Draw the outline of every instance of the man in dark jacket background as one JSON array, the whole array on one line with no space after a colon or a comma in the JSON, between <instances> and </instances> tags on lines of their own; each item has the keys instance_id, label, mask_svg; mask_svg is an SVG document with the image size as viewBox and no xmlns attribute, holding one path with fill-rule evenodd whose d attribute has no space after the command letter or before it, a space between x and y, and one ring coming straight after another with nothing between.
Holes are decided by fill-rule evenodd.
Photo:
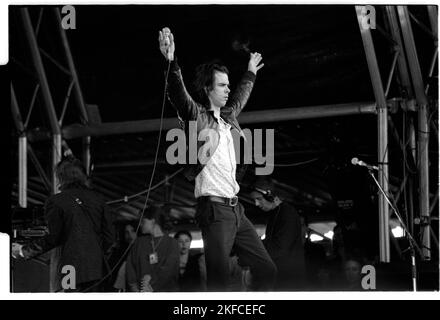
<instances>
[{"instance_id":1,"label":"man in dark jacket background","mask_svg":"<svg viewBox=\"0 0 440 320\"><path fill-rule=\"evenodd\" d=\"M27 259L50 250L59 246L61 251L57 272L57 287L66 291L102 291L103 286L98 282L110 271L105 257L106 253L114 243L115 236L112 213L101 197L89 188L88 179L85 169L79 160L69 157L59 163L56 168L56 172L60 185L60 193L50 196L45 203L45 213L49 234L45 237L25 245L13 244L12 251L12 256L20 256ZM76 281L72 285L69 281L68 289L61 279L67 275ZM75 274L72 278L72 269Z\"/></svg>"},{"instance_id":2,"label":"man in dark jacket background","mask_svg":"<svg viewBox=\"0 0 440 320\"><path fill-rule=\"evenodd\" d=\"M283 201L276 195L273 181L266 177L258 177L254 185L251 196L254 201L256 206L268 214L268 219L264 242L265 247L276 265L278 271L275 289L282 291L299 290L304 289L306 275L305 270L304 244L305 236L303 225L300 217L294 207Z\"/></svg>"}]
</instances>

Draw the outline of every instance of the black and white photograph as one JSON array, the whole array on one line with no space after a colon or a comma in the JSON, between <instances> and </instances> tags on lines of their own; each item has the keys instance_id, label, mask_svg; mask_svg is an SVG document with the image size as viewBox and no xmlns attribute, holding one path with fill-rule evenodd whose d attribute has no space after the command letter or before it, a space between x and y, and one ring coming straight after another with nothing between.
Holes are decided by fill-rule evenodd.
<instances>
[{"instance_id":1,"label":"black and white photograph","mask_svg":"<svg viewBox=\"0 0 440 320\"><path fill-rule=\"evenodd\" d=\"M147 297L160 293L242 294L242 300L259 293L292 294L300 292L350 293L367 292L439 292L439 267L438 8L435 4L395 4L195 3L10 5L8 9L10 94L9 161L10 260L9 294L33 293L110 293L120 296L136 293ZM262 304L226 306L214 311L241 314L265 314ZM183 304L174 313L187 314L193 310ZM211 312L200 306L198 317Z\"/></svg>"}]
</instances>

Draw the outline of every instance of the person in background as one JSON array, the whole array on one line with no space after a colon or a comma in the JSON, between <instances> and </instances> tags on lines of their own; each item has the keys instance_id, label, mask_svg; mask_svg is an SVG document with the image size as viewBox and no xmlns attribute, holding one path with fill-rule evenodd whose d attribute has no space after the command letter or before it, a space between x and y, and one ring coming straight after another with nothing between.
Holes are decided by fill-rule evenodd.
<instances>
[{"instance_id":1,"label":"person in background","mask_svg":"<svg viewBox=\"0 0 440 320\"><path fill-rule=\"evenodd\" d=\"M347 291L362 291L362 275L361 273L362 265L360 260L354 257L349 257L342 263L343 272L344 278L343 276L342 290Z\"/></svg>"},{"instance_id":2,"label":"person in background","mask_svg":"<svg viewBox=\"0 0 440 320\"><path fill-rule=\"evenodd\" d=\"M146 211L142 219L141 228L142 234L135 241L128 255L126 265L126 275L129 291L137 292L178 291L179 261L179 247L177 241L167 234L171 228L171 224L161 207L150 207Z\"/></svg>"},{"instance_id":3,"label":"person in background","mask_svg":"<svg viewBox=\"0 0 440 320\"><path fill-rule=\"evenodd\" d=\"M203 253L192 253L190 249L191 248L192 236L190 232L185 230L179 230L174 236L178 243L180 252L179 286L180 292L197 292L206 291L206 270L205 261Z\"/></svg>"},{"instance_id":4,"label":"person in background","mask_svg":"<svg viewBox=\"0 0 440 320\"><path fill-rule=\"evenodd\" d=\"M136 228L137 228L133 222L128 222L124 225L123 232L123 241L119 248L119 253L117 257L118 261L126 251L129 250L130 245L135 241L137 237ZM127 291L126 272L126 257L122 262L115 279L113 286L117 291L122 292Z\"/></svg>"},{"instance_id":5,"label":"person in background","mask_svg":"<svg viewBox=\"0 0 440 320\"><path fill-rule=\"evenodd\" d=\"M28 259L59 246L61 250L57 271L57 276L60 282L58 287L68 292L85 291L102 291L106 289L103 285L101 279L107 275L110 270L107 259L109 252L115 241L114 218L112 212L101 197L91 189L85 169L80 160L73 157L68 157L56 165L56 173L60 186L61 193L50 196L45 203L45 215L49 233L46 237L33 241L25 246L13 244L12 255ZM75 277L76 283L63 287L62 279L65 275L62 271L64 266L72 266L75 271Z\"/></svg>"},{"instance_id":6,"label":"person in background","mask_svg":"<svg viewBox=\"0 0 440 320\"><path fill-rule=\"evenodd\" d=\"M304 288L306 279L304 249L304 229L301 222L301 219L294 207L281 200L275 193L273 181L269 178L265 177L258 177L251 193L251 197L257 207L266 212L269 217L267 222L265 238L263 242L267 250L277 267L278 271L275 290L285 291L292 290L300 290Z\"/></svg>"}]
</instances>

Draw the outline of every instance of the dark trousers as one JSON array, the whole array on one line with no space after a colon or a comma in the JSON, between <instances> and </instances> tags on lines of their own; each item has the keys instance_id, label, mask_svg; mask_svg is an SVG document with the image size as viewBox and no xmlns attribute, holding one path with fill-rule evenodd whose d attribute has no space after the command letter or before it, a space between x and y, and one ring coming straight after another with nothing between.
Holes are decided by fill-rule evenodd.
<instances>
[{"instance_id":1,"label":"dark trousers","mask_svg":"<svg viewBox=\"0 0 440 320\"><path fill-rule=\"evenodd\" d=\"M209 291L225 291L230 277L230 255L233 248L239 259L240 265L245 266L249 266L252 276L252 290L265 291L271 290L276 276L276 267L266 250L254 227L245 215L243 206L239 203L235 206L231 206L210 201L209 198L201 197L198 201L196 217L201 230L203 239L207 272L207 283Z\"/></svg>"}]
</instances>

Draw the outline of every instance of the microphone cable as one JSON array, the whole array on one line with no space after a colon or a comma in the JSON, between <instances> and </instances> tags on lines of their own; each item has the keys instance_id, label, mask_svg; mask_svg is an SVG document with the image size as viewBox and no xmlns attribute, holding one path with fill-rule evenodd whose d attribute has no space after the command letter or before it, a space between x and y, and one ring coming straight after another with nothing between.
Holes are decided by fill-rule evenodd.
<instances>
[{"instance_id":1,"label":"microphone cable","mask_svg":"<svg viewBox=\"0 0 440 320\"><path fill-rule=\"evenodd\" d=\"M171 60L168 60L168 64L167 69L165 76L164 88L160 121L160 125L158 139L153 167L145 200L136 230L136 235L140 227L149 198L152 185L156 169L159 150L160 148L161 140L163 125L163 121L166 98L166 95L168 83L168 78L171 64ZM103 283L107 278L111 276L116 269L121 263L125 258L135 241L132 241L128 246L119 259L115 264L111 270L99 281L83 290L80 292L86 292L95 287Z\"/></svg>"}]
</instances>

